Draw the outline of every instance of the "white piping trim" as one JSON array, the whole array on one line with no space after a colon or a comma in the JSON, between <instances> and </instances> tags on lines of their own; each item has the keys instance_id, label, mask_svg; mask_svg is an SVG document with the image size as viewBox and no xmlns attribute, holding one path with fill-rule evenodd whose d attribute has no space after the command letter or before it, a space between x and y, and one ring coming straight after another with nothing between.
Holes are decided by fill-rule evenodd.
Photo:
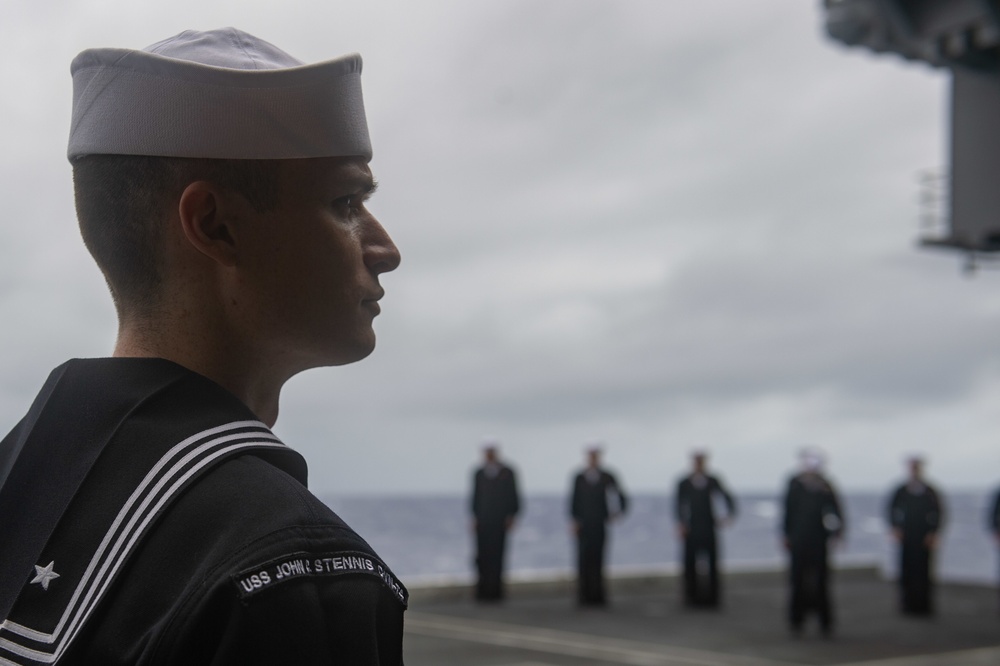
<instances>
[{"instance_id":1,"label":"white piping trim","mask_svg":"<svg viewBox=\"0 0 1000 666\"><path fill-rule=\"evenodd\" d=\"M39 661L45 663L53 663L56 659L55 655L25 647L19 644L13 642L7 639L0 639L0 647L20 656L30 659L33 661Z\"/></svg>"},{"instance_id":2,"label":"white piping trim","mask_svg":"<svg viewBox=\"0 0 1000 666\"><path fill-rule=\"evenodd\" d=\"M247 420L218 426L193 435L173 447L157 461L122 507L91 560L55 629L51 634L40 632L7 620L0 624L0 632L5 631L39 642L52 644L65 628L66 632L52 654L37 651L0 637L0 646L16 654L44 663L52 663L61 656L105 593L110 581L134 547L143 529L152 521L156 514L193 475L220 456L245 448L283 448L284 446L263 423L255 420ZM247 438L253 439L224 447L198 461L195 465L177 478L150 510L149 505L161 490L191 462L206 451L228 441ZM261 430L222 436L205 442L185 454L176 462L170 462L195 443L213 435L235 429L254 427ZM168 464L170 468L154 485L153 481ZM131 512L133 514L119 534L120 525ZM74 611L80 596L85 593L82 604ZM94 571L103 559L103 564L94 578ZM0 666L12 663L0 657ZM141 499L138 507L133 513L131 508Z\"/></svg>"}]
</instances>

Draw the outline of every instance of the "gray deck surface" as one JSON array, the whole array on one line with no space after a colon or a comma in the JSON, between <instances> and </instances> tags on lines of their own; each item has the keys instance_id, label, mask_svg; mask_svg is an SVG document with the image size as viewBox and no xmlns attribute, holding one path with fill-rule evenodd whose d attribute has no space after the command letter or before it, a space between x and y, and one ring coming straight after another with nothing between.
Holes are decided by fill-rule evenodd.
<instances>
[{"instance_id":1,"label":"gray deck surface","mask_svg":"<svg viewBox=\"0 0 1000 666\"><path fill-rule=\"evenodd\" d=\"M813 618L801 638L791 637L785 621L786 591L784 575L776 572L732 575L725 578L724 607L718 611L693 611L681 607L675 578L646 576L611 581L612 605L606 610L578 609L572 601L572 587L567 581L511 586L504 604L486 605L472 603L467 587L413 589L404 638L406 666L604 666L613 665L664 666L866 665L873 666L1000 666L1000 618L997 589L983 586L938 585L937 614L931 619L906 618L896 612L896 586L882 579L873 568L837 571L832 584L838 623L833 638L821 638Z\"/></svg>"}]
</instances>

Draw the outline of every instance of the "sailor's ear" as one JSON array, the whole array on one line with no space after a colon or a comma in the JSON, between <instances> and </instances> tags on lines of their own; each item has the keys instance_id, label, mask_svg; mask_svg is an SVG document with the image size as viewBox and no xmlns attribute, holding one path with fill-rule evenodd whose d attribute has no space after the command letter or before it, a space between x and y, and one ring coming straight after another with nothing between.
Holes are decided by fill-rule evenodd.
<instances>
[{"instance_id":1,"label":"sailor's ear","mask_svg":"<svg viewBox=\"0 0 1000 666\"><path fill-rule=\"evenodd\" d=\"M209 181L196 181L190 183L183 191L178 202L179 223L184 236L192 247L219 264L230 267L237 263L237 222L239 218L237 196Z\"/></svg>"}]
</instances>

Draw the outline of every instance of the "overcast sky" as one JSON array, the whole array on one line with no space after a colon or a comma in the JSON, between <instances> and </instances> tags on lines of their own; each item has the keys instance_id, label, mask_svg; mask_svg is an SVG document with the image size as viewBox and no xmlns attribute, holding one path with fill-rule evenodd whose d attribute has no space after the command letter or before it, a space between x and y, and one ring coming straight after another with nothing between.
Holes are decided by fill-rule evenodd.
<instances>
[{"instance_id":1,"label":"overcast sky","mask_svg":"<svg viewBox=\"0 0 1000 666\"><path fill-rule=\"evenodd\" d=\"M987 487L1000 482L1000 272L962 278L958 256L918 250L918 172L946 165L948 75L918 64L840 47L824 37L818 0L726 0L435 2L172 1L154 9L130 0L4 1L0 36L0 211L0 309L7 324L0 335L0 422L14 425L51 369L70 356L105 356L113 346L116 320L102 280L78 238L65 150L71 102L70 60L82 49L96 46L139 48L181 31L235 25L309 62L361 51L365 62L363 81L380 189L371 206L402 249L402 266L382 279L386 291L374 355L353 367L311 370L287 384L276 432L310 461L312 487L321 493L465 492L484 437L498 439L529 492L564 491L588 443L603 442L609 464L632 491L662 491L674 484L693 448L709 448L715 468L738 489L778 489L804 444L827 450L831 474L846 488L884 489L901 475L904 455L916 450L929 456L929 475L945 487Z\"/></svg>"}]
</instances>

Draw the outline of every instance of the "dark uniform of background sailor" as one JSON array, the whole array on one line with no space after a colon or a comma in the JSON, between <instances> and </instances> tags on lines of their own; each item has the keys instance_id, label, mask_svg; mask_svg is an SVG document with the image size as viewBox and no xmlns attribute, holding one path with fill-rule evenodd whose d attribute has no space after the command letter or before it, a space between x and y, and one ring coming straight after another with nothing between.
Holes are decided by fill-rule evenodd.
<instances>
[{"instance_id":1,"label":"dark uniform of background sailor","mask_svg":"<svg viewBox=\"0 0 1000 666\"><path fill-rule=\"evenodd\" d=\"M988 525L996 540L998 545L1000 545L1000 490L998 490L995 495L988 517Z\"/></svg>"},{"instance_id":2,"label":"dark uniform of background sailor","mask_svg":"<svg viewBox=\"0 0 1000 666\"><path fill-rule=\"evenodd\" d=\"M784 519L783 523L784 545L790 555L790 580L791 588L789 608L790 628L796 636L800 633L807 613L812 610L818 613L821 631L828 636L833 630L833 613L829 590L828 541L841 537L844 527L843 515L838 497L830 482L821 474L822 457L818 452L808 451L802 455L803 470L790 480L784 500Z\"/></svg>"},{"instance_id":3,"label":"dark uniform of background sailor","mask_svg":"<svg viewBox=\"0 0 1000 666\"><path fill-rule=\"evenodd\" d=\"M587 467L575 476L571 501L571 514L578 543L578 601L580 605L604 606L607 602L603 573L603 569L606 534L606 524L624 513L627 508L627 499L614 476L600 467L600 448L590 448L587 452Z\"/></svg>"},{"instance_id":4,"label":"dark uniform of background sailor","mask_svg":"<svg viewBox=\"0 0 1000 666\"><path fill-rule=\"evenodd\" d=\"M689 606L716 607L720 603L717 558L717 525L730 523L736 512L736 504L733 498L716 477L708 474L705 469L706 457L705 452L695 452L692 457L693 472L679 481L675 498L675 509L679 538L683 540L684 590L684 603ZM720 521L716 520L714 506L716 500L724 501L728 514Z\"/></svg>"},{"instance_id":5,"label":"dark uniform of background sailor","mask_svg":"<svg viewBox=\"0 0 1000 666\"><path fill-rule=\"evenodd\" d=\"M909 479L894 491L888 509L888 516L894 538L900 545L899 575L900 595L900 610L907 615L928 615L933 612L931 571L931 560L938 541L938 533L943 523L943 508L938 492L923 480L923 460L915 456L908 461Z\"/></svg>"},{"instance_id":6,"label":"dark uniform of background sailor","mask_svg":"<svg viewBox=\"0 0 1000 666\"><path fill-rule=\"evenodd\" d=\"M501 600L504 595L502 576L506 535L513 525L520 506L515 473L498 460L496 445L487 445L484 449L485 463L474 473L471 508L476 539L476 563L478 576L475 596L477 600Z\"/></svg>"}]
</instances>

